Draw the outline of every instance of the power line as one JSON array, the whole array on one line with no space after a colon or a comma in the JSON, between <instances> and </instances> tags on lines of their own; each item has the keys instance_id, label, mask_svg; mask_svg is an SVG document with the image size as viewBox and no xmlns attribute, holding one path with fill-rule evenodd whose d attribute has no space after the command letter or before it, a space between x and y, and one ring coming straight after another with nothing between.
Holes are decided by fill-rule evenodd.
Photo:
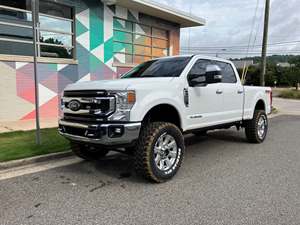
<instances>
[{"instance_id":1,"label":"power line","mask_svg":"<svg viewBox=\"0 0 300 225\"><path fill-rule=\"evenodd\" d=\"M238 46L195 46L190 48L197 49L212 49L229 48L246 48L249 46L243 45L245 46L242 45ZM300 43L300 40L295 40L297 41L288 41L276 42L268 44L268 46L283 45L288 45L293 44ZM182 45L181 49L185 49L189 47L183 46ZM254 45L254 47L261 47L261 45Z\"/></svg>"},{"instance_id":2,"label":"power line","mask_svg":"<svg viewBox=\"0 0 300 225\"><path fill-rule=\"evenodd\" d=\"M248 57L251 43L252 36L254 29L256 21L256 17L258 9L259 4L259 0L257 0L256 5L256 7L252 23L251 31L250 32L248 44L246 52L246 57ZM247 66L245 61L244 63L242 75L242 83L244 83L244 79L245 81ZM253 47L254 45L256 43L253 43ZM255 38L256 40L256 37Z\"/></svg>"},{"instance_id":3,"label":"power line","mask_svg":"<svg viewBox=\"0 0 300 225\"><path fill-rule=\"evenodd\" d=\"M295 54L300 54L300 50L293 50L295 51L291 50L293 51L277 51L275 52L269 51L268 54L292 54L297 53ZM211 54L215 55L215 52L211 52L197 51L189 51L191 52L185 51L180 51L183 53L200 54ZM244 51L240 51L238 52L222 52L222 55L235 55L239 54L240 55L245 55L245 52ZM249 52L249 54L261 54L261 52Z\"/></svg>"},{"instance_id":4,"label":"power line","mask_svg":"<svg viewBox=\"0 0 300 225\"><path fill-rule=\"evenodd\" d=\"M255 12L253 18L251 29L249 37L249 39L247 47L246 56L247 54L248 53L250 49L251 41L254 29L255 26L257 13L259 4L259 0L257 0L256 5Z\"/></svg>"},{"instance_id":5,"label":"power line","mask_svg":"<svg viewBox=\"0 0 300 225\"><path fill-rule=\"evenodd\" d=\"M297 48L293 49L273 49L269 51L272 52L283 52L287 51L290 52L295 52L300 51L300 49L299 48L295 49ZM245 53L245 51L241 49L227 49L226 53L236 52ZM192 52L210 52L215 53L215 51L208 50L202 49L203 50L199 49L191 49ZM262 52L259 50L253 49L255 50L249 51L250 52ZM181 49L181 51L186 52L189 50Z\"/></svg>"},{"instance_id":6,"label":"power line","mask_svg":"<svg viewBox=\"0 0 300 225\"><path fill-rule=\"evenodd\" d=\"M295 49L293 50L277 50L269 51L270 53L275 52L300 52L300 49ZM192 50L192 49L189 51L196 53L194 52L205 53L209 53L216 54L216 53L211 51L207 51L203 50L204 51L196 50ZM225 51L227 52L223 52L222 54L229 53L229 54L236 53L241 53L245 54L245 51ZM249 51L249 53L259 53L262 51ZM181 52L189 52L186 50L181 50Z\"/></svg>"}]
</instances>

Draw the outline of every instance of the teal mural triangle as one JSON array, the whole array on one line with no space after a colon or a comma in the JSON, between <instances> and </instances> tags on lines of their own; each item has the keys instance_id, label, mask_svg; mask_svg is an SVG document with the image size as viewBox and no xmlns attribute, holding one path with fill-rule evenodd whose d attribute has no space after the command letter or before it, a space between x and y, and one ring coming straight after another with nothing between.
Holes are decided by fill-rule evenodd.
<instances>
[{"instance_id":1,"label":"teal mural triangle","mask_svg":"<svg viewBox=\"0 0 300 225\"><path fill-rule=\"evenodd\" d=\"M90 50L92 50L103 44L104 40L104 33L103 14L103 7L99 7L95 8L92 8L90 11Z\"/></svg>"},{"instance_id":2,"label":"teal mural triangle","mask_svg":"<svg viewBox=\"0 0 300 225\"><path fill-rule=\"evenodd\" d=\"M79 36L84 33L88 31L88 27L87 29L79 20L76 20L76 36Z\"/></svg>"},{"instance_id":3,"label":"teal mural triangle","mask_svg":"<svg viewBox=\"0 0 300 225\"><path fill-rule=\"evenodd\" d=\"M104 44L104 63L105 63L110 60L113 56L114 55L113 44L113 37L111 38L107 41Z\"/></svg>"},{"instance_id":4,"label":"teal mural triangle","mask_svg":"<svg viewBox=\"0 0 300 225\"><path fill-rule=\"evenodd\" d=\"M89 57L90 68L90 72L92 73L98 70L99 70L100 67L103 63L96 57L92 54L90 54Z\"/></svg>"}]
</instances>

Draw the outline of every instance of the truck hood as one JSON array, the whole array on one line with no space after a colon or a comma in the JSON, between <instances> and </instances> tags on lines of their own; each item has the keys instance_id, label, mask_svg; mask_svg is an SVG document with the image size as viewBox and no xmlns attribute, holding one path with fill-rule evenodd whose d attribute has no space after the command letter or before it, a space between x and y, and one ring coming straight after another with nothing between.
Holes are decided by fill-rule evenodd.
<instances>
[{"instance_id":1,"label":"truck hood","mask_svg":"<svg viewBox=\"0 0 300 225\"><path fill-rule=\"evenodd\" d=\"M169 78L130 78L126 79L108 80L91 81L83 82L79 82L72 84L68 85L65 89L66 90L123 90L134 89L139 86L142 85L149 85L153 87L158 86L164 83L166 84L170 82L173 78L167 77Z\"/></svg>"}]
</instances>

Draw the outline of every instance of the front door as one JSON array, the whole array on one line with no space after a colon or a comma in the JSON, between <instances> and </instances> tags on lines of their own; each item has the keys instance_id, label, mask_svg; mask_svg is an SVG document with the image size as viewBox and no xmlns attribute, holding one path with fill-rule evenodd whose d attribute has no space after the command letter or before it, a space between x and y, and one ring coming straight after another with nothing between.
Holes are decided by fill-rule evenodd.
<instances>
[{"instance_id":1,"label":"front door","mask_svg":"<svg viewBox=\"0 0 300 225\"><path fill-rule=\"evenodd\" d=\"M223 92L221 83L215 83L213 84L209 84L205 86L188 87L189 99L189 105L187 108L187 114L186 112L188 126L188 130L204 127L212 126L220 123L220 114L222 111L222 103L223 99L222 94ZM193 66L189 73L190 74L205 74L207 66L212 64L211 60L199 59Z\"/></svg>"}]
</instances>

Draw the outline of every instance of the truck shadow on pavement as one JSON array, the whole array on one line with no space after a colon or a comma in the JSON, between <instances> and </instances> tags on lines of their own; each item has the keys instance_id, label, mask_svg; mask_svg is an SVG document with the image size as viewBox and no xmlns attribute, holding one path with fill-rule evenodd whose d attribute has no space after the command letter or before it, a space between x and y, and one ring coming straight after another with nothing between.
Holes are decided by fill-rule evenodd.
<instances>
[{"instance_id":1,"label":"truck shadow on pavement","mask_svg":"<svg viewBox=\"0 0 300 225\"><path fill-rule=\"evenodd\" d=\"M195 157L199 156L199 160L206 160L205 155L209 152L215 151L219 152L224 150L222 147L222 143L229 142L234 143L238 145L246 145L247 142L242 132L237 132L233 130L221 131L210 132L205 136L197 136L190 134L185 136L186 152L186 161L190 157ZM134 158L135 157L119 153L113 152L103 159L96 161L88 162L89 166L95 170L90 173L100 173L104 176L108 178L122 180L131 181L129 182L148 183L144 179L140 178L135 174L134 169ZM82 162L77 166L81 167L81 166L85 167L86 162ZM82 172L82 168L78 168L79 169L74 171L79 173Z\"/></svg>"}]
</instances>

